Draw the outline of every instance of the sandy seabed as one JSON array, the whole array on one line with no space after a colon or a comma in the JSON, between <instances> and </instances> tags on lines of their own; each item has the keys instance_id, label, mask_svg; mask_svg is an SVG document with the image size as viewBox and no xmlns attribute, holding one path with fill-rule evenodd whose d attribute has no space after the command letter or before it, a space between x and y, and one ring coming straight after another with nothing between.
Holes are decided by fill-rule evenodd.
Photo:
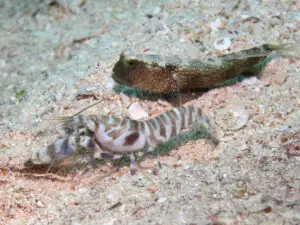
<instances>
[{"instance_id":1,"label":"sandy seabed","mask_svg":"<svg viewBox=\"0 0 300 225\"><path fill-rule=\"evenodd\" d=\"M103 103L90 109L84 113L111 113L123 115L132 103L139 103L150 116L156 115L168 109L171 105L164 101L145 100L114 92L111 71L122 50L170 55L185 58L203 58L235 51L264 43L300 43L300 1L206 1L92 1L88 0L8 1L0 0L0 176L0 224L209 224L300 224L300 62L294 59L277 59L268 64L262 73L261 79L251 78L230 86L214 89L200 95L190 95L186 104L201 107L213 123L220 143L216 146L206 139L192 140L177 147L161 157L162 169L154 171L155 161L150 157L142 161L135 176L128 175L128 164L118 168L110 164L99 165L95 168L90 165L64 174L54 169L48 172L42 167L33 171L23 169L23 165L34 153L55 139L50 132L43 136L41 131L50 130L55 127L54 116L71 115L102 97L111 97ZM230 39L228 50L216 51L216 40Z\"/></svg>"}]
</instances>

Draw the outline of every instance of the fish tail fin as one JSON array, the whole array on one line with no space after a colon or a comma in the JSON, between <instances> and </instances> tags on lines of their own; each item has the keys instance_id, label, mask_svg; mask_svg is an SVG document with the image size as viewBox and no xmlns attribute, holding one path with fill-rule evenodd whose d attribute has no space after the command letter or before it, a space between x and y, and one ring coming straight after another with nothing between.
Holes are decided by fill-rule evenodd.
<instances>
[{"instance_id":1,"label":"fish tail fin","mask_svg":"<svg viewBox=\"0 0 300 225\"><path fill-rule=\"evenodd\" d=\"M300 59L300 44L295 44L290 43L286 44L267 44L267 48L268 48L273 51L274 51L282 57L289 58L293 58Z\"/></svg>"}]
</instances>

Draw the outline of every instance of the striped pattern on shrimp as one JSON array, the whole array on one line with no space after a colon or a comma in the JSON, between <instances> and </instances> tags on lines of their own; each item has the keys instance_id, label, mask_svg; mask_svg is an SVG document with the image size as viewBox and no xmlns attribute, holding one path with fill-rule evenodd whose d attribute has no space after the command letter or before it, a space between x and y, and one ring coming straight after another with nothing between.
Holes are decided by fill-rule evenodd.
<instances>
[{"instance_id":1,"label":"striped pattern on shrimp","mask_svg":"<svg viewBox=\"0 0 300 225\"><path fill-rule=\"evenodd\" d=\"M80 115L66 118L62 127L64 135L52 144L39 152L39 159L45 158L45 154L48 160L54 157L66 157L76 152L79 146L95 151L99 151L101 156L107 158L118 158L125 154L131 154L131 162L134 163L133 153L141 151L146 152L150 149L154 149L158 143L169 141L170 137L176 136L182 131L189 128L192 124L199 123L206 128L210 128L209 120L204 116L199 108L187 106L174 108L148 120L132 120L128 118L124 118L113 116L88 116Z\"/></svg>"}]
</instances>

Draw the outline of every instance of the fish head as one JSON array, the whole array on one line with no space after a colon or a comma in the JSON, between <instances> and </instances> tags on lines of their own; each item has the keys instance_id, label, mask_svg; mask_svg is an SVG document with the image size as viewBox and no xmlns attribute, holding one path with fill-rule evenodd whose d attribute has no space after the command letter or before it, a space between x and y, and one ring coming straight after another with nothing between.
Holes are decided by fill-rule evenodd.
<instances>
[{"instance_id":1,"label":"fish head","mask_svg":"<svg viewBox=\"0 0 300 225\"><path fill-rule=\"evenodd\" d=\"M176 86L175 80L172 76L172 71L165 67L158 64L154 59L155 55L129 54L121 53L120 57L118 61L115 65L113 71L112 77L116 83L133 87L146 91L149 91L157 93L169 92L174 90Z\"/></svg>"},{"instance_id":2,"label":"fish head","mask_svg":"<svg viewBox=\"0 0 300 225\"><path fill-rule=\"evenodd\" d=\"M112 78L115 79L113 80L119 84L123 84L125 85L132 86L132 84L135 78L134 76L135 74L135 70L138 69L140 62L133 57L131 57L125 56L124 52L122 52L120 56L119 60L115 65L113 69L113 71Z\"/></svg>"}]
</instances>

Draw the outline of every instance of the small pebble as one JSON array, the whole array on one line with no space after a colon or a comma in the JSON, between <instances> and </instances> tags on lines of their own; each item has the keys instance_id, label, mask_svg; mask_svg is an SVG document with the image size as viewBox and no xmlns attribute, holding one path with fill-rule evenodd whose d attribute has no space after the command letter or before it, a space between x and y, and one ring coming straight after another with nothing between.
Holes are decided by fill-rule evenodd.
<instances>
[{"instance_id":1,"label":"small pebble","mask_svg":"<svg viewBox=\"0 0 300 225\"><path fill-rule=\"evenodd\" d=\"M25 187L24 184L16 184L15 188L13 188L17 191L23 191Z\"/></svg>"},{"instance_id":2,"label":"small pebble","mask_svg":"<svg viewBox=\"0 0 300 225\"><path fill-rule=\"evenodd\" d=\"M114 222L118 220L114 218L111 218L113 219L109 219L111 220L101 224L105 225L113 225L116 223Z\"/></svg>"},{"instance_id":3,"label":"small pebble","mask_svg":"<svg viewBox=\"0 0 300 225\"><path fill-rule=\"evenodd\" d=\"M297 12L295 15L295 19L297 23L300 23L300 12Z\"/></svg>"},{"instance_id":4,"label":"small pebble","mask_svg":"<svg viewBox=\"0 0 300 225\"><path fill-rule=\"evenodd\" d=\"M0 58L0 68L4 68L6 64L6 61L5 60Z\"/></svg>"},{"instance_id":5,"label":"small pebble","mask_svg":"<svg viewBox=\"0 0 300 225\"><path fill-rule=\"evenodd\" d=\"M82 96L95 95L102 89L98 86L100 85L83 85L78 91L77 89L76 96Z\"/></svg>"},{"instance_id":6,"label":"small pebble","mask_svg":"<svg viewBox=\"0 0 300 225\"><path fill-rule=\"evenodd\" d=\"M37 207L40 208L44 208L45 206L39 199L36 203Z\"/></svg>"},{"instance_id":7,"label":"small pebble","mask_svg":"<svg viewBox=\"0 0 300 225\"><path fill-rule=\"evenodd\" d=\"M6 165L9 161L9 157L5 155L0 155L0 167Z\"/></svg>"},{"instance_id":8,"label":"small pebble","mask_svg":"<svg viewBox=\"0 0 300 225\"><path fill-rule=\"evenodd\" d=\"M92 48L96 48L97 44L97 39L95 38L91 38L93 39L90 39L84 42L84 44Z\"/></svg>"},{"instance_id":9,"label":"small pebble","mask_svg":"<svg viewBox=\"0 0 300 225\"><path fill-rule=\"evenodd\" d=\"M210 23L210 25L212 32L216 32L218 30L221 25L221 19L219 18L214 21L215 22Z\"/></svg>"},{"instance_id":10,"label":"small pebble","mask_svg":"<svg viewBox=\"0 0 300 225\"><path fill-rule=\"evenodd\" d=\"M108 78L104 85L105 88L106 89L110 90L113 89L113 88L115 84L115 83L111 77L109 80Z\"/></svg>"},{"instance_id":11,"label":"small pebble","mask_svg":"<svg viewBox=\"0 0 300 225\"><path fill-rule=\"evenodd\" d=\"M113 47L119 47L119 43L118 42L114 42L110 45Z\"/></svg>"},{"instance_id":12,"label":"small pebble","mask_svg":"<svg viewBox=\"0 0 300 225\"><path fill-rule=\"evenodd\" d=\"M32 144L32 140L30 139L28 139L25 144L26 146L30 146Z\"/></svg>"},{"instance_id":13,"label":"small pebble","mask_svg":"<svg viewBox=\"0 0 300 225\"><path fill-rule=\"evenodd\" d=\"M227 217L217 217L216 222L214 223L219 224L234 224L235 222L233 218Z\"/></svg>"},{"instance_id":14,"label":"small pebble","mask_svg":"<svg viewBox=\"0 0 300 225\"><path fill-rule=\"evenodd\" d=\"M63 97L63 94L60 92L56 92L53 97L54 97L53 100L56 101L62 101Z\"/></svg>"},{"instance_id":15,"label":"small pebble","mask_svg":"<svg viewBox=\"0 0 300 225\"><path fill-rule=\"evenodd\" d=\"M124 204L123 203L120 207L119 212L120 210L120 213L124 214L126 211L126 205Z\"/></svg>"},{"instance_id":16,"label":"small pebble","mask_svg":"<svg viewBox=\"0 0 300 225\"><path fill-rule=\"evenodd\" d=\"M300 43L300 30L298 31L294 34L294 38L297 43Z\"/></svg>"},{"instance_id":17,"label":"small pebble","mask_svg":"<svg viewBox=\"0 0 300 225\"><path fill-rule=\"evenodd\" d=\"M254 22L258 22L260 19L258 15L254 15L253 13L253 15L249 14L242 14L241 17L243 21L248 21L252 20Z\"/></svg>"},{"instance_id":18,"label":"small pebble","mask_svg":"<svg viewBox=\"0 0 300 225\"><path fill-rule=\"evenodd\" d=\"M230 48L232 43L230 38L228 37L221 37L223 38L218 38L214 43L214 48L219 51L223 51L228 49Z\"/></svg>"},{"instance_id":19,"label":"small pebble","mask_svg":"<svg viewBox=\"0 0 300 225\"><path fill-rule=\"evenodd\" d=\"M25 218L17 218L19 219L10 219L8 223L5 224L9 225L23 225L25 224L24 219ZM14 210L9 210L13 212L9 212L8 215L12 218L15 216Z\"/></svg>"},{"instance_id":20,"label":"small pebble","mask_svg":"<svg viewBox=\"0 0 300 225\"><path fill-rule=\"evenodd\" d=\"M300 220L300 213L298 212L294 214L294 217L298 220Z\"/></svg>"},{"instance_id":21,"label":"small pebble","mask_svg":"<svg viewBox=\"0 0 300 225\"><path fill-rule=\"evenodd\" d=\"M273 26L280 25L281 23L280 19L276 17L273 17L269 19L269 23Z\"/></svg>"},{"instance_id":22,"label":"small pebble","mask_svg":"<svg viewBox=\"0 0 300 225\"><path fill-rule=\"evenodd\" d=\"M161 8L159 7L154 7L153 9L153 13L152 11L153 15L157 15L158 14L161 12Z\"/></svg>"},{"instance_id":23,"label":"small pebble","mask_svg":"<svg viewBox=\"0 0 300 225\"><path fill-rule=\"evenodd\" d=\"M108 115L110 113L110 109L108 107L104 106L103 107L101 111L102 114L104 115Z\"/></svg>"},{"instance_id":24,"label":"small pebble","mask_svg":"<svg viewBox=\"0 0 300 225\"><path fill-rule=\"evenodd\" d=\"M72 10L77 12L78 13L79 12L79 8L83 3L84 5L84 1L82 0L72 0L71 3L70 5L69 3L69 6Z\"/></svg>"},{"instance_id":25,"label":"small pebble","mask_svg":"<svg viewBox=\"0 0 300 225\"><path fill-rule=\"evenodd\" d=\"M280 215L286 218L291 219L295 216L294 215L292 211L286 211L279 214L282 214Z\"/></svg>"},{"instance_id":26,"label":"small pebble","mask_svg":"<svg viewBox=\"0 0 300 225\"><path fill-rule=\"evenodd\" d=\"M287 23L285 24L287 28L291 31L295 31L294 32L298 30L297 25L296 23Z\"/></svg>"},{"instance_id":27,"label":"small pebble","mask_svg":"<svg viewBox=\"0 0 300 225\"><path fill-rule=\"evenodd\" d=\"M253 35L258 36L262 35L264 31L264 28L262 24L260 23L255 23L251 26Z\"/></svg>"},{"instance_id":28,"label":"small pebble","mask_svg":"<svg viewBox=\"0 0 300 225\"><path fill-rule=\"evenodd\" d=\"M258 78L254 76L254 77L249 78L245 79L241 82L242 84L249 85L249 86L253 85L258 82L259 82L259 79Z\"/></svg>"},{"instance_id":29,"label":"small pebble","mask_svg":"<svg viewBox=\"0 0 300 225\"><path fill-rule=\"evenodd\" d=\"M158 203L163 203L168 199L166 198L159 198L157 202Z\"/></svg>"},{"instance_id":30,"label":"small pebble","mask_svg":"<svg viewBox=\"0 0 300 225\"><path fill-rule=\"evenodd\" d=\"M88 189L86 188L79 188L78 192L77 192L79 196L82 196L87 194L88 193Z\"/></svg>"}]
</instances>

